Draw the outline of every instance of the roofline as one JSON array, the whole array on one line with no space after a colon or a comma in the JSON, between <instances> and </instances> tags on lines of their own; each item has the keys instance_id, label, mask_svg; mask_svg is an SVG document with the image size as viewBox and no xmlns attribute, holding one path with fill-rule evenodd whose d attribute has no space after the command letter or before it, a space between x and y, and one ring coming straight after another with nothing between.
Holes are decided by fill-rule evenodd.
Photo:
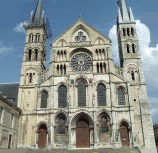
<instances>
[{"instance_id":1,"label":"roofline","mask_svg":"<svg viewBox=\"0 0 158 153\"><path fill-rule=\"evenodd\" d=\"M22 110L16 106L11 103L7 100L1 96L0 95L0 99L4 102L12 107L19 112L22 113Z\"/></svg>"},{"instance_id":2,"label":"roofline","mask_svg":"<svg viewBox=\"0 0 158 153\"><path fill-rule=\"evenodd\" d=\"M20 82L12 82L10 83L0 83L1 84L20 84Z\"/></svg>"}]
</instances>

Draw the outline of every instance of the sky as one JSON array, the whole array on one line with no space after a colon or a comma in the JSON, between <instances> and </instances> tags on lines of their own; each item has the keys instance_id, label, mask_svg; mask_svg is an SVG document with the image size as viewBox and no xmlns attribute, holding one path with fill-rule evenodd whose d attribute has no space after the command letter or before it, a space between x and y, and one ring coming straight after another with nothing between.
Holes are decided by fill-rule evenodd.
<instances>
[{"instance_id":1,"label":"sky","mask_svg":"<svg viewBox=\"0 0 158 153\"><path fill-rule=\"evenodd\" d=\"M118 12L117 0L43 0L43 5L45 12L45 17L49 19L50 25L53 33L53 37L47 42L47 68L49 67L50 53L50 43L57 37L73 24L73 23L77 21L80 14L82 17L82 19L106 36L110 38L112 42L112 49L114 61L119 66L118 51L118 47L116 33L116 19ZM19 82L20 78L21 64L23 56L24 45L25 41L25 32L22 26L22 21L30 18L31 11L36 9L37 0L2 0L0 7L0 73L1 71L0 79L0 83ZM158 4L158 0L126 0L127 6L131 6L136 21L137 33L138 34L144 71L147 87L148 98L152 115L153 123L158 123L158 10L157 8Z\"/></svg>"}]
</instances>

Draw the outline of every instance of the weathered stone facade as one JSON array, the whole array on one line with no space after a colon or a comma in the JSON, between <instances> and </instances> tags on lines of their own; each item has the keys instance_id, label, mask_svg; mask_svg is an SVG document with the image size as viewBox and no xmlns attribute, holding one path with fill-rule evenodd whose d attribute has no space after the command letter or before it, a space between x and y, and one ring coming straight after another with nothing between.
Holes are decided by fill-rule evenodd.
<instances>
[{"instance_id":1,"label":"weathered stone facade","mask_svg":"<svg viewBox=\"0 0 158 153\"><path fill-rule=\"evenodd\" d=\"M18 131L19 123L19 119L21 112L21 110L12 104L4 98L0 96L0 147L1 149L6 148L11 148L15 149L17 147Z\"/></svg>"},{"instance_id":2,"label":"weathered stone facade","mask_svg":"<svg viewBox=\"0 0 158 153\"><path fill-rule=\"evenodd\" d=\"M48 36L43 20L42 5L40 0L34 15L26 27L26 41L24 49L24 56L22 64L20 85L19 88L18 105L23 111L20 119L19 132L18 147L43 148L58 148L65 147L69 149L80 148L109 148L126 146L155 149L155 144L151 116L148 104L145 81L144 77L136 28L136 24L131 10L127 10L124 0L119 0L119 13L117 23L117 27L120 61L120 67L115 65L112 58L111 41L106 37L85 22L80 18L67 30L51 43L50 66L47 70L45 66L46 46L46 40ZM36 25L36 20L40 21ZM87 141L84 143L84 138Z\"/></svg>"}]
</instances>

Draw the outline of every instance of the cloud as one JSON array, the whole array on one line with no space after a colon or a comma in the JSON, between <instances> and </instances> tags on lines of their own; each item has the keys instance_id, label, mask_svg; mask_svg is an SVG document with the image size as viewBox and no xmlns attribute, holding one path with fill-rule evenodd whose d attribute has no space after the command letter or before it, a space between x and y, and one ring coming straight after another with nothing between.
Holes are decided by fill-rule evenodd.
<instances>
[{"instance_id":1,"label":"cloud","mask_svg":"<svg viewBox=\"0 0 158 153\"><path fill-rule=\"evenodd\" d=\"M24 22L23 24L22 22L20 23L14 28L12 29L16 32L21 33L25 33L25 31L23 27Z\"/></svg>"},{"instance_id":2,"label":"cloud","mask_svg":"<svg viewBox=\"0 0 158 153\"><path fill-rule=\"evenodd\" d=\"M115 24L110 30L109 33L109 37L112 41L112 53L115 64L119 65L119 58L118 49L117 34L116 30L117 28Z\"/></svg>"},{"instance_id":3,"label":"cloud","mask_svg":"<svg viewBox=\"0 0 158 153\"><path fill-rule=\"evenodd\" d=\"M154 108L150 110L152 115L152 116L157 115L158 115L158 108Z\"/></svg>"},{"instance_id":4,"label":"cloud","mask_svg":"<svg viewBox=\"0 0 158 153\"><path fill-rule=\"evenodd\" d=\"M4 56L11 52L13 52L15 49L12 47L10 47L4 46L2 42L0 40L0 56Z\"/></svg>"},{"instance_id":5,"label":"cloud","mask_svg":"<svg viewBox=\"0 0 158 153\"><path fill-rule=\"evenodd\" d=\"M150 35L150 31L148 27L144 24L142 23L138 20L136 20L136 27L137 33L139 40L141 57L142 59L144 72L148 91L149 96L151 93L153 97L149 98L150 107L152 108L151 111L152 115L154 115L158 114L158 99L156 95L157 94L158 86L157 87L158 79L158 69L157 71L158 63L158 44L155 46L150 46L151 39ZM119 61L118 46L117 38L116 25L115 25L110 29L109 33L109 37L112 41L112 45L113 57L114 61L118 66Z\"/></svg>"},{"instance_id":6,"label":"cloud","mask_svg":"<svg viewBox=\"0 0 158 153\"><path fill-rule=\"evenodd\" d=\"M154 47L150 47L150 31L146 25L142 23L138 20L136 20L136 25L137 33L139 40L141 56L142 57L143 67L144 68L146 81L150 90L157 89L158 89L157 83L158 81L158 77L154 77L157 76L158 76L158 70L157 72L158 62L158 44ZM118 45L117 38L116 25L115 25L110 29L109 33L109 37L112 41L112 45L113 57L115 63L119 63Z\"/></svg>"}]
</instances>

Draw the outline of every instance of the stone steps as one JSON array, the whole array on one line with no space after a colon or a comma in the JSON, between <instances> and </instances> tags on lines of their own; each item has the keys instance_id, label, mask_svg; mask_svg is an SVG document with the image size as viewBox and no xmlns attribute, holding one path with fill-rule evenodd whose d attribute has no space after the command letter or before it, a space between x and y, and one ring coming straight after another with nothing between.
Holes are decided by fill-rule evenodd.
<instances>
[{"instance_id":1,"label":"stone steps","mask_svg":"<svg viewBox=\"0 0 158 153\"><path fill-rule=\"evenodd\" d=\"M98 149L84 149L68 150L42 150L38 149L36 150L32 150L30 149L25 152L28 153L140 153L138 149L134 148L130 148L126 147L128 148L111 149L104 149L106 148Z\"/></svg>"}]
</instances>

